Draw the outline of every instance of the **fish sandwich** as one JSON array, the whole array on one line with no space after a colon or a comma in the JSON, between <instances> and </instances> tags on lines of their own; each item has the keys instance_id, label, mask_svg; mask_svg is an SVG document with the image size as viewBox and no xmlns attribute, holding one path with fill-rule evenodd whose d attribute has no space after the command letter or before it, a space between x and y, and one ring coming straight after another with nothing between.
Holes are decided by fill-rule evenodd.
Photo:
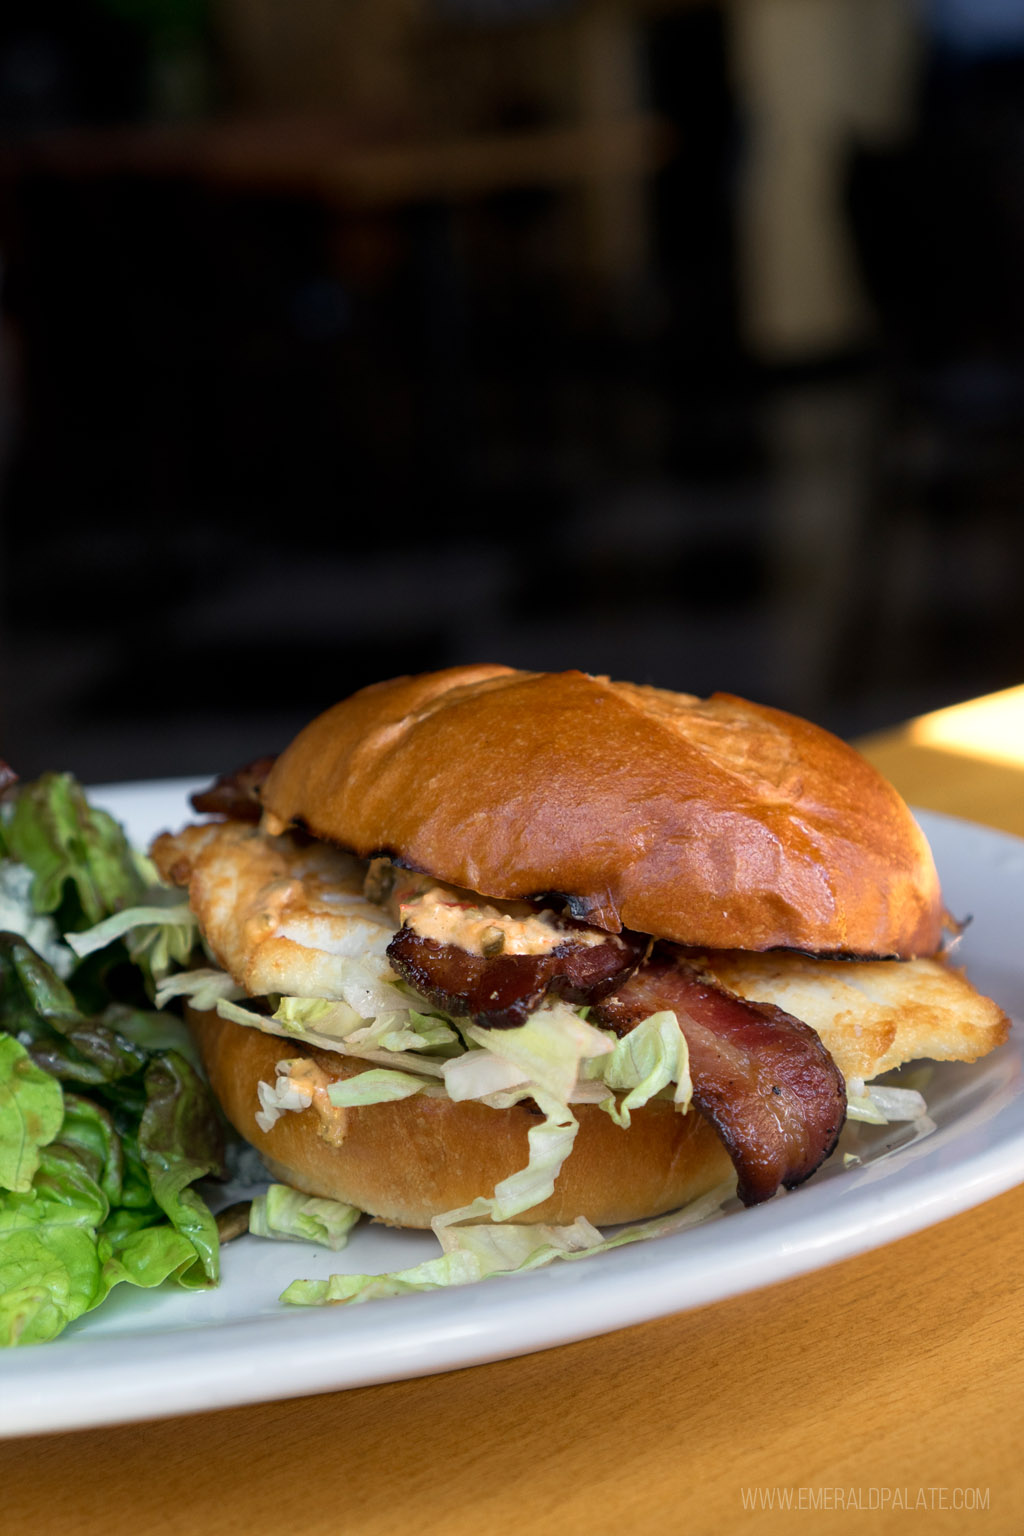
<instances>
[{"instance_id":1,"label":"fish sandwich","mask_svg":"<svg viewBox=\"0 0 1024 1536\"><path fill-rule=\"evenodd\" d=\"M750 1206L807 1180L835 1148L846 1117L884 1122L922 1112L920 1095L875 1081L913 1058L974 1060L1002 1042L1009 1022L948 960L951 930L928 842L895 789L851 747L805 720L722 693L707 699L571 672L543 675L484 664L401 678L361 690L314 720L279 757L225 778L193 803L209 818L158 838L151 853L165 881L186 888L206 956L164 984L164 996L182 995L214 1090L232 1123L287 1184L344 1201L391 1224L416 1227L453 1221L614 1224L656 1216L725 1185Z\"/></svg>"}]
</instances>

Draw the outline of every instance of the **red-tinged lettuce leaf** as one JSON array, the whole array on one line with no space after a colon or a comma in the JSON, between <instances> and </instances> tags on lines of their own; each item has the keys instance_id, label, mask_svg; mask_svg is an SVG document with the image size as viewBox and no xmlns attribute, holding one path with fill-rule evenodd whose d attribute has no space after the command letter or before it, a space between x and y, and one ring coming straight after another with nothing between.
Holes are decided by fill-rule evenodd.
<instances>
[{"instance_id":1,"label":"red-tinged lettuce leaf","mask_svg":"<svg viewBox=\"0 0 1024 1536\"><path fill-rule=\"evenodd\" d=\"M201 1197L190 1186L201 1177L225 1175L222 1125L203 1081L185 1059L173 1051L154 1056L145 1073L147 1104L139 1125L138 1149L152 1186L153 1196L175 1228L191 1241L200 1262L178 1277L181 1284L191 1286L215 1282L219 1277L219 1247L215 1220Z\"/></svg>"},{"instance_id":2,"label":"red-tinged lettuce leaf","mask_svg":"<svg viewBox=\"0 0 1024 1536\"><path fill-rule=\"evenodd\" d=\"M124 1186L124 1150L110 1111L96 1101L66 1092L64 1096L64 1118L60 1130L60 1143L75 1154L99 1186L110 1205L115 1206L121 1199Z\"/></svg>"},{"instance_id":3,"label":"red-tinged lettuce leaf","mask_svg":"<svg viewBox=\"0 0 1024 1536\"><path fill-rule=\"evenodd\" d=\"M204 1081L183 1057L166 1046L176 1037L166 1018L111 1004L95 1019L82 1014L69 990L21 937L4 933L0 937L0 1185L0 1265L0 1344L41 1343L99 1303L118 1282L149 1287L168 1280L189 1288L212 1283L219 1273L216 1223L193 1185L201 1176L223 1174L222 1122Z\"/></svg>"},{"instance_id":4,"label":"red-tinged lettuce leaf","mask_svg":"<svg viewBox=\"0 0 1024 1536\"><path fill-rule=\"evenodd\" d=\"M70 990L22 937L9 933L0 933L0 1029L30 1041L29 1049L35 1062L57 1079L90 1086L113 1083L142 1071L148 1058L147 1051L98 1018L89 1018L81 1012Z\"/></svg>"}]
</instances>

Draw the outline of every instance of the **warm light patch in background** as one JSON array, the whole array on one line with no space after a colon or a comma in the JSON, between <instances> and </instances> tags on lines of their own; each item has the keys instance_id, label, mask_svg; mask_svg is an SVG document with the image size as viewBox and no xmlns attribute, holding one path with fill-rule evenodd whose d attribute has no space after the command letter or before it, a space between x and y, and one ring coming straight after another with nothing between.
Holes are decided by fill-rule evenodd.
<instances>
[{"instance_id":1,"label":"warm light patch in background","mask_svg":"<svg viewBox=\"0 0 1024 1536\"><path fill-rule=\"evenodd\" d=\"M1019 686L926 715L913 722L909 728L910 740L917 745L939 748L991 762L1024 768L1024 686Z\"/></svg>"}]
</instances>

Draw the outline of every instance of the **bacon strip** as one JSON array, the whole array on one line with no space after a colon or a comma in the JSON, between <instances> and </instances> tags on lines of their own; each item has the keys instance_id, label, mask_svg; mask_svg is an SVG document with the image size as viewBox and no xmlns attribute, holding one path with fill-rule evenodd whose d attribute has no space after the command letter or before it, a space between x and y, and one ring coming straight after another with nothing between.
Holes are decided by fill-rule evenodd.
<instances>
[{"instance_id":1,"label":"bacon strip","mask_svg":"<svg viewBox=\"0 0 1024 1536\"><path fill-rule=\"evenodd\" d=\"M202 813L218 814L233 820L259 822L262 812L260 791L275 761L274 756L264 756L243 767L219 777L206 789L191 796L191 804L195 810Z\"/></svg>"},{"instance_id":2,"label":"bacon strip","mask_svg":"<svg viewBox=\"0 0 1024 1536\"><path fill-rule=\"evenodd\" d=\"M620 987L641 962L649 942L646 936L629 933L610 935L601 943L585 945L573 939L573 926L567 924L564 941L548 954L477 956L457 946L424 937L404 926L387 947L388 959L401 976L436 1006L456 1015L470 1015L475 1022L494 1029L519 1026L549 993L577 1003L591 1003Z\"/></svg>"},{"instance_id":3,"label":"bacon strip","mask_svg":"<svg viewBox=\"0 0 1024 1536\"><path fill-rule=\"evenodd\" d=\"M781 1185L791 1189L807 1179L833 1150L844 1122L846 1107L845 1080L814 1030L775 1006L750 1003L714 984L694 965L661 946L641 970L595 1009L595 1020L623 1033L653 1012L672 1009L688 1042L694 1103L716 1128L737 1169L739 1196L748 1207L772 1197Z\"/></svg>"}]
</instances>

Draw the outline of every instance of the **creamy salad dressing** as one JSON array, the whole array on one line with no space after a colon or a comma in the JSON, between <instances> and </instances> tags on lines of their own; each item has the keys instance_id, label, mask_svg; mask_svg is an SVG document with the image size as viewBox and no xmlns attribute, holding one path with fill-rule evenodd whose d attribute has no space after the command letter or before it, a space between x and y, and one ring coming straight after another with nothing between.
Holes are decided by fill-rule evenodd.
<instances>
[{"instance_id":1,"label":"creamy salad dressing","mask_svg":"<svg viewBox=\"0 0 1024 1536\"><path fill-rule=\"evenodd\" d=\"M268 1132L284 1112L291 1110L301 1111L312 1106L316 1111L320 1124L319 1136L333 1145L340 1146L344 1139L346 1111L331 1104L327 1090L334 1079L308 1057L281 1060L276 1065L276 1080L273 1085L262 1081L257 1085L260 1108L255 1117L261 1129Z\"/></svg>"},{"instance_id":2,"label":"creamy salad dressing","mask_svg":"<svg viewBox=\"0 0 1024 1536\"><path fill-rule=\"evenodd\" d=\"M425 890L398 893L398 919L421 937L445 944L455 945L470 954L489 957L501 954L538 956L550 954L569 937L555 913L549 910L535 911L524 903L507 903L507 907L520 907L519 911L502 910L493 904L471 902L449 888L434 884ZM602 943L607 935L580 928L572 933L573 943L591 946Z\"/></svg>"}]
</instances>

